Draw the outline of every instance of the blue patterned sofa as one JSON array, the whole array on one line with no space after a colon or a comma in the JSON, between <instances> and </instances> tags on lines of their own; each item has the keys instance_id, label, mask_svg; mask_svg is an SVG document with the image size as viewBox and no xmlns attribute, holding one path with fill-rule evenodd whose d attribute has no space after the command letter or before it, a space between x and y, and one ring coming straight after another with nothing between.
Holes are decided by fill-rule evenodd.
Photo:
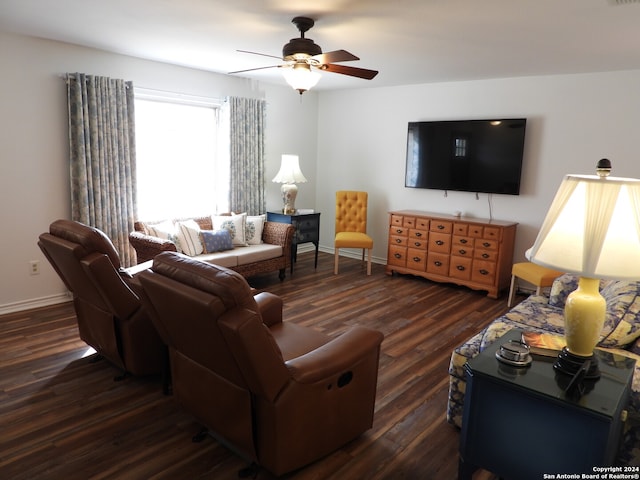
<instances>
[{"instance_id":1,"label":"blue patterned sofa","mask_svg":"<svg viewBox=\"0 0 640 480\"><path fill-rule=\"evenodd\" d=\"M533 295L516 306L504 315L496 319L484 329L452 352L449 370L450 380L447 420L458 427L461 426L464 397L466 382L464 367L467 360L474 357L509 330L516 328L545 333L564 335L564 325L563 312L566 298L577 286L578 279L575 275L564 274L556 279L552 286L549 297ZM633 379L631 403L620 461L629 465L640 465L640 282L614 281L601 281L600 290L607 303L606 318L598 348L603 348L637 360Z\"/></svg>"}]
</instances>

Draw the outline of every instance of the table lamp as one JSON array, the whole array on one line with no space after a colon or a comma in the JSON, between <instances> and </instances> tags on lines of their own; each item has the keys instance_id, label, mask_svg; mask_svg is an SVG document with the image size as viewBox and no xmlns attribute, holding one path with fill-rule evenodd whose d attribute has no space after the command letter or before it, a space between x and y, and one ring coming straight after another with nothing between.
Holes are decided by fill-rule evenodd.
<instances>
[{"instance_id":1,"label":"table lamp","mask_svg":"<svg viewBox=\"0 0 640 480\"><path fill-rule=\"evenodd\" d=\"M281 164L280 169L272 181L275 183L282 183L281 191L283 202L283 214L294 214L296 210L295 207L295 200L297 195L298 189L295 183L306 183L307 181L300 169L299 162L299 158L297 155L283 154L281 158Z\"/></svg>"},{"instance_id":2,"label":"table lamp","mask_svg":"<svg viewBox=\"0 0 640 480\"><path fill-rule=\"evenodd\" d=\"M592 353L599 340L605 319L606 303L599 291L600 279L631 280L640 279L640 179L610 177L611 162L605 158L598 162L596 176L574 175L565 176L551 205L533 246L526 252L526 256L531 262L553 269L579 275L578 288L567 297L564 313L566 346L559 355L554 367L557 371L587 379L599 379L599 370Z\"/></svg>"}]
</instances>

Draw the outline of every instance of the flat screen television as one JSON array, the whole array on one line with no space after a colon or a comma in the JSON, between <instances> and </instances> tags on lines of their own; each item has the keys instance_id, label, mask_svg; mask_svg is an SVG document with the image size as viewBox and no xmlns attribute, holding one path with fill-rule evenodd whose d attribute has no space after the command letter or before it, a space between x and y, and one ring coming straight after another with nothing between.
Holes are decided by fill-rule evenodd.
<instances>
[{"instance_id":1,"label":"flat screen television","mask_svg":"<svg viewBox=\"0 0 640 480\"><path fill-rule=\"evenodd\" d=\"M432 121L408 123L405 187L474 192L519 195L526 125L526 118L512 119Z\"/></svg>"}]
</instances>

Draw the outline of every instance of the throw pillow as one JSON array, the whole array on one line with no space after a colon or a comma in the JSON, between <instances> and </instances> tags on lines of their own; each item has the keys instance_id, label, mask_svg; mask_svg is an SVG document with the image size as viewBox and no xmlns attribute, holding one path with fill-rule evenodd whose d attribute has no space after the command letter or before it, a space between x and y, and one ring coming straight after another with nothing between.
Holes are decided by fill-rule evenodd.
<instances>
[{"instance_id":1,"label":"throw pillow","mask_svg":"<svg viewBox=\"0 0 640 480\"><path fill-rule=\"evenodd\" d=\"M245 240L247 244L251 245L262 244L262 235L264 223L266 220L266 214L256 216L246 216L245 235Z\"/></svg>"},{"instance_id":2,"label":"throw pillow","mask_svg":"<svg viewBox=\"0 0 640 480\"><path fill-rule=\"evenodd\" d=\"M233 245L242 246L246 245L245 233L246 213L241 213L243 214L232 215L212 216L213 229L218 230L223 228L228 230L231 236Z\"/></svg>"},{"instance_id":3,"label":"throw pillow","mask_svg":"<svg viewBox=\"0 0 640 480\"><path fill-rule=\"evenodd\" d=\"M200 234L205 253L211 253L233 249L233 246L231 236L227 229L221 229L219 230L201 230Z\"/></svg>"},{"instance_id":4,"label":"throw pillow","mask_svg":"<svg viewBox=\"0 0 640 480\"><path fill-rule=\"evenodd\" d=\"M577 288L579 277L573 274L563 274L553 282L549 296L549 305L560 308L564 308L567 296Z\"/></svg>"},{"instance_id":5,"label":"throw pillow","mask_svg":"<svg viewBox=\"0 0 640 480\"><path fill-rule=\"evenodd\" d=\"M176 244L176 248L178 252L183 252L179 243L177 228L171 220L166 220L158 224L148 225L148 229L151 236L157 237L166 240L168 240Z\"/></svg>"},{"instance_id":6,"label":"throw pillow","mask_svg":"<svg viewBox=\"0 0 640 480\"><path fill-rule=\"evenodd\" d=\"M193 220L189 220L185 221L177 222L178 240L184 254L190 256L200 255L204 250L200 236L200 226Z\"/></svg>"}]
</instances>

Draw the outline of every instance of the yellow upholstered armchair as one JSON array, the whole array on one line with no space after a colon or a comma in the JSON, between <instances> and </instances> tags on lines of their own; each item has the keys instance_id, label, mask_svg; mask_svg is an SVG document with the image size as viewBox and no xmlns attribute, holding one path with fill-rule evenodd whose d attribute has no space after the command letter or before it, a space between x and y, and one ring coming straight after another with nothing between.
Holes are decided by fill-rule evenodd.
<instances>
[{"instance_id":1,"label":"yellow upholstered armchair","mask_svg":"<svg viewBox=\"0 0 640 480\"><path fill-rule=\"evenodd\" d=\"M367 274L371 276L371 260L373 244L373 239L366 233L367 229L367 208L368 196L367 192L355 191L337 191L336 197L335 234L334 247L335 253L334 274L338 274L339 252L339 248L362 248L362 255L363 262L365 250L368 250L367 265Z\"/></svg>"}]
</instances>

